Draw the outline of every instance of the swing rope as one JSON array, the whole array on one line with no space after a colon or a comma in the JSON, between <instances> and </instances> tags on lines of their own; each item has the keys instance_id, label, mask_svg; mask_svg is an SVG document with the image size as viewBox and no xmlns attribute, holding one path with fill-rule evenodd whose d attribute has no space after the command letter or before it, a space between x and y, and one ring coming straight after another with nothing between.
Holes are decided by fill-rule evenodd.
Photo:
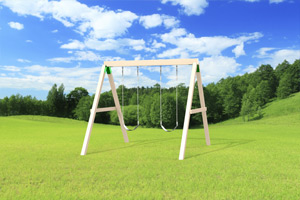
<instances>
[{"instance_id":1,"label":"swing rope","mask_svg":"<svg viewBox=\"0 0 300 200\"><path fill-rule=\"evenodd\" d=\"M166 132L171 132L177 129L178 125L178 65L176 65L176 123L175 127L171 130L167 130L163 125L163 119L162 121L163 116L162 113L162 66L160 66L160 125L162 129Z\"/></svg>"},{"instance_id":2,"label":"swing rope","mask_svg":"<svg viewBox=\"0 0 300 200\"><path fill-rule=\"evenodd\" d=\"M124 67L122 67L122 111L123 115L124 127L127 131L132 131L136 130L139 126L139 66L137 66L137 124L133 129L129 129L125 124L124 115Z\"/></svg>"}]
</instances>

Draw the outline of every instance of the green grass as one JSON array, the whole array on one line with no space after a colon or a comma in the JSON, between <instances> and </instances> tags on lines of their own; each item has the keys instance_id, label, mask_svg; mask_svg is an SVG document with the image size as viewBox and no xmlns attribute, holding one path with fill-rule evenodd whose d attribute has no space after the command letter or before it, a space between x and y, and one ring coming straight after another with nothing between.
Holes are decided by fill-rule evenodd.
<instances>
[{"instance_id":1,"label":"green grass","mask_svg":"<svg viewBox=\"0 0 300 200\"><path fill-rule=\"evenodd\" d=\"M133 132L129 132L130 143L124 144L120 127L116 126L94 124L87 156L79 156L81 149L87 123L68 119L34 116L0 117L0 199L261 199L300 199L300 93L288 99L273 102L264 109L264 118L246 123L238 119L210 126L211 146L206 146L203 129L190 129L188 136L185 161L178 160L182 129L171 133L166 133L159 129L152 129L140 128Z\"/></svg>"}]
</instances>

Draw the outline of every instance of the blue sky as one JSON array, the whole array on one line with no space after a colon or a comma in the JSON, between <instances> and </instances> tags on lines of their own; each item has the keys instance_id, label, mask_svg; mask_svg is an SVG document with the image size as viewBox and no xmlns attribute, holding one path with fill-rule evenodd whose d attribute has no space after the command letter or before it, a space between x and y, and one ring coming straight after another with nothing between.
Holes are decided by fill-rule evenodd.
<instances>
[{"instance_id":1,"label":"blue sky","mask_svg":"<svg viewBox=\"0 0 300 200\"><path fill-rule=\"evenodd\" d=\"M72 0L53 1L45 0L0 0L0 98L18 93L25 95L32 95L40 99L45 99L49 90L54 83L64 84L67 92L79 86L86 87L91 94L95 92L100 69L105 60L158 59L181 58L199 58L201 69L204 84L215 82L222 78L238 75L253 71L262 64L271 64L274 68L286 58L290 63L300 58L300 1L294 0L186 0L101 0L90 0L86 1ZM147 68L143 67L141 71L140 84L144 86L153 86L159 79L158 67ZM164 68L163 82L165 87L175 85L175 68L170 66ZM130 87L136 86L136 68L125 68L125 86ZM186 66L179 66L179 82L188 84L190 68ZM112 71L117 85L121 84L121 68ZM104 91L110 89L106 81Z\"/></svg>"}]
</instances>

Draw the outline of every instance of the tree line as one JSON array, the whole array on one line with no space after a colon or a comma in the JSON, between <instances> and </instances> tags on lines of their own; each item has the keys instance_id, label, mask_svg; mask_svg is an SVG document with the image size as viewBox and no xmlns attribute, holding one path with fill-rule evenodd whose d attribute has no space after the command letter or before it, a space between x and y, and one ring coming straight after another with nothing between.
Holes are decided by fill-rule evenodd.
<instances>
[{"instance_id":1,"label":"tree line","mask_svg":"<svg viewBox=\"0 0 300 200\"><path fill-rule=\"evenodd\" d=\"M209 123L215 123L242 115L245 121L262 115L261 110L265 104L276 98L285 98L294 93L300 91L300 59L291 64L285 60L274 69L269 65L261 65L255 72L233 77L224 78L216 83L208 84L204 89L205 100L208 111L207 115ZM45 101L39 100L34 97L30 96L13 95L0 100L0 116L21 115L42 115L63 117L88 121L91 107L94 99L94 95L90 96L86 88L78 87L66 94L63 83L58 87L55 83L50 90ZM147 127L160 127L160 108L159 93L160 85L156 84L152 87L140 87L139 90L140 115L139 120L140 124ZM164 126L170 128L175 127L176 113L176 87L167 88L162 90L162 117ZM124 85L124 118L126 125L135 125L137 122L137 98L136 88L126 88ZM183 84L178 84L178 111L179 127L183 126L184 115L188 91L188 87ZM119 123L116 111L109 112L97 113L95 122L109 124L117 124ZM111 90L101 94L99 107L107 107L114 106ZM191 116L190 124L195 125L202 121L201 112ZM198 92L194 92L193 103L193 108L199 108L200 104ZM116 89L121 103L121 85ZM195 91L197 91L197 84L195 84Z\"/></svg>"}]
</instances>

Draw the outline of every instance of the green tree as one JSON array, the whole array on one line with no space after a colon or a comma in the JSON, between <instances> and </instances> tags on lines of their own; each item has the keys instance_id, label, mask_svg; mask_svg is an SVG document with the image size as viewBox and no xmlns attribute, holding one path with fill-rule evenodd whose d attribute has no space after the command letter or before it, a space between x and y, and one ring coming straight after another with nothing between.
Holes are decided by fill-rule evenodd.
<instances>
[{"instance_id":1,"label":"green tree","mask_svg":"<svg viewBox=\"0 0 300 200\"><path fill-rule=\"evenodd\" d=\"M259 104L257 96L257 88L252 88L254 87L250 86L249 87L246 94L244 94L242 101L242 105L240 114L242 115L244 122L247 115L247 121L256 114L259 114L257 115L261 116L261 107Z\"/></svg>"},{"instance_id":2,"label":"green tree","mask_svg":"<svg viewBox=\"0 0 300 200\"><path fill-rule=\"evenodd\" d=\"M74 110L82 97L88 95L88 91L85 88L81 87L76 87L74 90L70 91L70 92L66 97L67 111L66 116L71 117L69 118L74 118Z\"/></svg>"},{"instance_id":3,"label":"green tree","mask_svg":"<svg viewBox=\"0 0 300 200\"><path fill-rule=\"evenodd\" d=\"M278 80L280 80L282 76L285 72L290 66L290 63L288 61L284 60L281 64L278 64L275 70L275 74Z\"/></svg>"},{"instance_id":4,"label":"green tree","mask_svg":"<svg viewBox=\"0 0 300 200\"><path fill-rule=\"evenodd\" d=\"M65 109L66 107L66 101L64 91L64 86L62 83L58 89L56 84L54 84L51 89L48 93L47 99L48 109L48 114L51 116L55 116L62 117L66 115Z\"/></svg>"},{"instance_id":5,"label":"green tree","mask_svg":"<svg viewBox=\"0 0 300 200\"><path fill-rule=\"evenodd\" d=\"M287 97L293 92L292 87L293 82L292 79L292 74L288 73L286 73L281 77L277 91L277 96L282 99Z\"/></svg>"},{"instance_id":6,"label":"green tree","mask_svg":"<svg viewBox=\"0 0 300 200\"><path fill-rule=\"evenodd\" d=\"M278 85L278 81L276 76L274 72L274 69L270 66L272 65L261 65L257 70L255 73L257 74L257 80L256 78L257 85L261 83L261 81L267 81L268 85L267 87L268 89L266 95L265 93L265 97L268 99L272 99L271 98L275 97L276 93L276 89Z\"/></svg>"},{"instance_id":7,"label":"green tree","mask_svg":"<svg viewBox=\"0 0 300 200\"><path fill-rule=\"evenodd\" d=\"M92 103L93 99L89 96L83 96L79 101L79 102L76 107L75 110L75 115L77 119L81 120L88 121L90 114L90 110L92 106Z\"/></svg>"}]
</instances>

